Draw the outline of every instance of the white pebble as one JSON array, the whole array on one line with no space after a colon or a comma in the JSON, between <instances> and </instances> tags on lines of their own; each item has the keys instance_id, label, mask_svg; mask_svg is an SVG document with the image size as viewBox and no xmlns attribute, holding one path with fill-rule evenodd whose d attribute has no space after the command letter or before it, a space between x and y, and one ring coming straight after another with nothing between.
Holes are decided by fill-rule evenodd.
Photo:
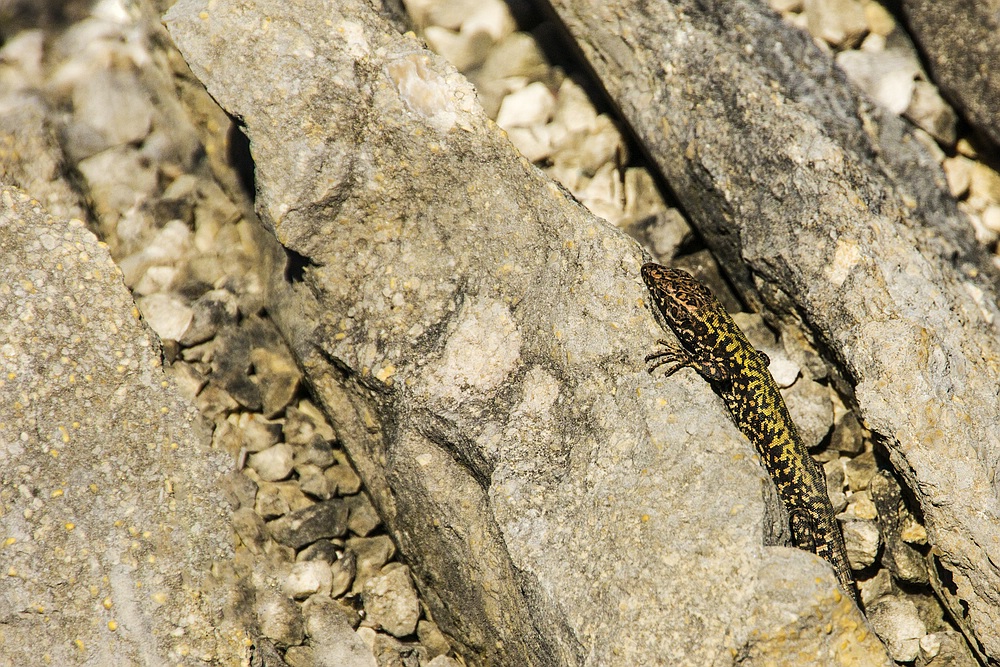
<instances>
[{"instance_id":1,"label":"white pebble","mask_svg":"<svg viewBox=\"0 0 1000 667\"><path fill-rule=\"evenodd\" d=\"M527 127L538 124L544 124L552 117L556 104L555 98L546 86L540 82L535 82L505 97L500 106L496 122L504 130L515 127Z\"/></svg>"},{"instance_id":2,"label":"white pebble","mask_svg":"<svg viewBox=\"0 0 1000 667\"><path fill-rule=\"evenodd\" d=\"M291 445L284 443L279 443L260 452L251 455L248 460L248 466L258 473L262 480L270 482L282 480L288 477L292 470L294 462L294 451Z\"/></svg>"},{"instance_id":3,"label":"white pebble","mask_svg":"<svg viewBox=\"0 0 1000 667\"><path fill-rule=\"evenodd\" d=\"M294 599L301 600L317 593L329 595L332 584L332 576L330 565L321 559L309 561L297 562L292 565L291 570L283 585L283 592Z\"/></svg>"},{"instance_id":4,"label":"white pebble","mask_svg":"<svg viewBox=\"0 0 1000 667\"><path fill-rule=\"evenodd\" d=\"M166 293L157 293L139 299L137 304L145 320L161 339L168 340L179 340L187 329L193 318L193 311L182 299L175 295Z\"/></svg>"}]
</instances>

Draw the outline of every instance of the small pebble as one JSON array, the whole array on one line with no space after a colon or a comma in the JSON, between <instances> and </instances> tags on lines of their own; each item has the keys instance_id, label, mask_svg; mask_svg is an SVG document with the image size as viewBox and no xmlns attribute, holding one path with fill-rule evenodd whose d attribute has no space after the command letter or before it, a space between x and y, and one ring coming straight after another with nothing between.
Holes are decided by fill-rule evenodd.
<instances>
[{"instance_id":1,"label":"small pebble","mask_svg":"<svg viewBox=\"0 0 1000 667\"><path fill-rule=\"evenodd\" d=\"M352 610L323 595L314 595L304 602L303 609L306 628L314 654L315 665L343 667L378 667L379 663L373 654L370 641L359 632L355 632L351 619L357 614Z\"/></svg>"},{"instance_id":2,"label":"small pebble","mask_svg":"<svg viewBox=\"0 0 1000 667\"><path fill-rule=\"evenodd\" d=\"M255 470L262 480L272 482L286 479L291 474L294 463L294 451L291 445L284 443L278 443L265 450L251 454L246 465Z\"/></svg>"},{"instance_id":3,"label":"small pebble","mask_svg":"<svg viewBox=\"0 0 1000 667\"><path fill-rule=\"evenodd\" d=\"M329 499L336 489L336 485L328 478L324 474L323 470L317 466L309 464L296 465L295 469L299 479L299 484L302 491L307 494L316 498L323 500Z\"/></svg>"},{"instance_id":4,"label":"small pebble","mask_svg":"<svg viewBox=\"0 0 1000 667\"><path fill-rule=\"evenodd\" d=\"M457 32L438 26L432 26L424 28L424 36L429 46L437 53L444 57L458 69L463 72L480 66L485 60L494 41L488 33L464 30Z\"/></svg>"},{"instance_id":5,"label":"small pebble","mask_svg":"<svg viewBox=\"0 0 1000 667\"><path fill-rule=\"evenodd\" d=\"M911 515L907 512L902 518L900 536L903 541L912 544L923 545L927 544L928 537L926 528L922 525Z\"/></svg>"},{"instance_id":6,"label":"small pebble","mask_svg":"<svg viewBox=\"0 0 1000 667\"><path fill-rule=\"evenodd\" d=\"M857 0L804 0L804 9L807 28L812 35L825 41L834 47L845 48L858 44L868 29L863 4Z\"/></svg>"},{"instance_id":7,"label":"small pebble","mask_svg":"<svg viewBox=\"0 0 1000 667\"><path fill-rule=\"evenodd\" d=\"M861 454L847 462L845 466L845 472L849 489L856 492L862 490L867 489L872 477L876 473L877 468L873 452L869 451Z\"/></svg>"},{"instance_id":8,"label":"small pebble","mask_svg":"<svg viewBox=\"0 0 1000 667\"><path fill-rule=\"evenodd\" d=\"M212 338L221 327L235 323L239 313L238 304L235 296L227 290L221 289L207 292L199 297L191 306L193 313L193 320L179 342L183 345L188 346L200 343Z\"/></svg>"},{"instance_id":9,"label":"small pebble","mask_svg":"<svg viewBox=\"0 0 1000 667\"><path fill-rule=\"evenodd\" d=\"M250 507L242 507L234 512L232 516L232 524L241 541L253 554L258 555L264 553L264 547L267 536L265 524L261 516Z\"/></svg>"},{"instance_id":10,"label":"small pebble","mask_svg":"<svg viewBox=\"0 0 1000 667\"><path fill-rule=\"evenodd\" d=\"M317 664L314 648L310 646L293 646L288 648L284 655L284 661L288 667L315 667Z\"/></svg>"},{"instance_id":11,"label":"small pebble","mask_svg":"<svg viewBox=\"0 0 1000 667\"><path fill-rule=\"evenodd\" d=\"M843 468L843 462L839 459L835 459L824 463L823 468L827 483L827 489L835 514L842 512L847 505L847 499L843 490L845 478Z\"/></svg>"},{"instance_id":12,"label":"small pebble","mask_svg":"<svg viewBox=\"0 0 1000 667\"><path fill-rule=\"evenodd\" d=\"M281 414L294 398L298 391L302 376L301 371L285 348L272 349L256 348L250 352L250 359L262 389L262 410L265 416L272 417Z\"/></svg>"},{"instance_id":13,"label":"small pebble","mask_svg":"<svg viewBox=\"0 0 1000 667\"><path fill-rule=\"evenodd\" d=\"M864 441L863 430L854 413L846 410L836 422L831 437L830 447L836 451L846 454L860 454L864 448Z\"/></svg>"},{"instance_id":14,"label":"small pebble","mask_svg":"<svg viewBox=\"0 0 1000 667\"><path fill-rule=\"evenodd\" d=\"M324 475L328 478L332 486L336 489L335 493L342 495L352 495L358 493L361 487L361 479L350 465L345 462L328 468L324 471Z\"/></svg>"},{"instance_id":15,"label":"small pebble","mask_svg":"<svg viewBox=\"0 0 1000 667\"><path fill-rule=\"evenodd\" d=\"M848 76L851 81L887 110L896 115L902 114L910 106L916 85L915 78L920 71L920 64L916 54L894 50L876 51L866 50L862 51L848 50L837 53L836 62Z\"/></svg>"},{"instance_id":16,"label":"small pebble","mask_svg":"<svg viewBox=\"0 0 1000 667\"><path fill-rule=\"evenodd\" d=\"M161 339L180 340L192 321L194 314L192 309L186 304L185 300L176 295L164 293L158 293L140 298L137 303L146 321Z\"/></svg>"},{"instance_id":17,"label":"small pebble","mask_svg":"<svg viewBox=\"0 0 1000 667\"><path fill-rule=\"evenodd\" d=\"M936 86L925 81L916 81L910 102L904 113L905 117L932 136L939 143L943 146L949 147L954 145L957 138L957 114L952 108L941 96Z\"/></svg>"},{"instance_id":18,"label":"small pebble","mask_svg":"<svg viewBox=\"0 0 1000 667\"><path fill-rule=\"evenodd\" d=\"M848 505L846 512L856 518L866 520L875 520L877 517L877 510L867 490L853 493L849 498Z\"/></svg>"},{"instance_id":19,"label":"small pebble","mask_svg":"<svg viewBox=\"0 0 1000 667\"><path fill-rule=\"evenodd\" d=\"M307 508L313 504L311 500L302 493L295 481L273 483L273 482L259 481L255 509L259 513L266 519L284 515ZM252 468L246 473L253 473Z\"/></svg>"},{"instance_id":20,"label":"small pebble","mask_svg":"<svg viewBox=\"0 0 1000 667\"><path fill-rule=\"evenodd\" d=\"M357 570L357 558L353 551L346 551L340 559L336 560L331 567L332 576L331 591L330 595L333 597L339 597L343 595L351 589L354 582Z\"/></svg>"},{"instance_id":21,"label":"small pebble","mask_svg":"<svg viewBox=\"0 0 1000 667\"><path fill-rule=\"evenodd\" d=\"M965 639L960 632L952 630L943 630L924 636L920 641L920 656L915 663L915 667L979 667L980 663L972 654Z\"/></svg>"},{"instance_id":22,"label":"small pebble","mask_svg":"<svg viewBox=\"0 0 1000 667\"><path fill-rule=\"evenodd\" d=\"M970 183L969 185L970 197L976 197L982 202L984 207L990 203L1000 203L1000 174L981 162L976 162L972 167L970 171Z\"/></svg>"},{"instance_id":23,"label":"small pebble","mask_svg":"<svg viewBox=\"0 0 1000 667\"><path fill-rule=\"evenodd\" d=\"M313 504L268 523L269 534L278 542L296 549L324 538L339 537L345 534L348 511L347 505L341 499L333 499Z\"/></svg>"},{"instance_id":24,"label":"small pebble","mask_svg":"<svg viewBox=\"0 0 1000 667\"><path fill-rule=\"evenodd\" d=\"M395 637L404 637L414 633L420 616L420 604L407 567L397 563L385 567L380 573L372 577L364 584L363 591L364 606L368 620L376 624Z\"/></svg>"},{"instance_id":25,"label":"small pebble","mask_svg":"<svg viewBox=\"0 0 1000 667\"><path fill-rule=\"evenodd\" d=\"M304 623L301 609L294 601L287 597L267 590L262 590L257 592L257 598L255 608L261 632L280 647L286 647L301 644L304 638Z\"/></svg>"},{"instance_id":26,"label":"small pebble","mask_svg":"<svg viewBox=\"0 0 1000 667\"><path fill-rule=\"evenodd\" d=\"M501 104L496 120L497 125L506 130L517 127L529 127L535 125L543 125L552 117L556 104L555 98L547 86L540 82L535 82L510 95L506 96Z\"/></svg>"},{"instance_id":27,"label":"small pebble","mask_svg":"<svg viewBox=\"0 0 1000 667\"><path fill-rule=\"evenodd\" d=\"M210 419L214 420L237 409L239 405L228 392L211 382L211 379L208 384L197 396L195 402L196 406L203 415Z\"/></svg>"},{"instance_id":28,"label":"small pebble","mask_svg":"<svg viewBox=\"0 0 1000 667\"><path fill-rule=\"evenodd\" d=\"M347 525L349 530L354 534L361 537L366 537L382 524L374 507L365 493L359 493L345 499L350 509Z\"/></svg>"},{"instance_id":29,"label":"small pebble","mask_svg":"<svg viewBox=\"0 0 1000 667\"><path fill-rule=\"evenodd\" d=\"M419 621L417 627L417 635L420 643L426 647L428 651L428 656L432 658L447 654L451 649L450 644L445 636L434 622L429 620L424 619Z\"/></svg>"},{"instance_id":30,"label":"small pebble","mask_svg":"<svg viewBox=\"0 0 1000 667\"><path fill-rule=\"evenodd\" d=\"M891 657L898 662L912 662L920 655L920 640L927 634L925 625L920 618L916 607L913 602L906 598L890 595L886 595L876 600L868 606L867 615L872 627L888 649Z\"/></svg>"},{"instance_id":31,"label":"small pebble","mask_svg":"<svg viewBox=\"0 0 1000 667\"><path fill-rule=\"evenodd\" d=\"M976 163L964 155L956 155L943 161L942 165L947 181L949 190L953 197L960 199L968 192L971 182L971 176L973 168Z\"/></svg>"},{"instance_id":32,"label":"small pebble","mask_svg":"<svg viewBox=\"0 0 1000 667\"><path fill-rule=\"evenodd\" d=\"M334 541L325 539L321 539L306 547L297 553L296 557L296 561L322 560L330 566L337 561L344 547L340 540Z\"/></svg>"},{"instance_id":33,"label":"small pebble","mask_svg":"<svg viewBox=\"0 0 1000 667\"><path fill-rule=\"evenodd\" d=\"M254 453L261 452L277 444L280 440L282 425L278 422L269 421L258 413L242 413L237 420L237 425L240 437L240 445L248 452Z\"/></svg>"},{"instance_id":34,"label":"small pebble","mask_svg":"<svg viewBox=\"0 0 1000 667\"><path fill-rule=\"evenodd\" d=\"M316 432L310 439L307 444L296 448L295 457L295 465L314 465L319 468L324 469L329 467L337 461L333 453L333 449L329 441ZM330 491L335 491L335 488Z\"/></svg>"},{"instance_id":35,"label":"small pebble","mask_svg":"<svg viewBox=\"0 0 1000 667\"><path fill-rule=\"evenodd\" d=\"M332 580L331 568L327 563L321 560L308 560L294 563L282 587L283 592L290 597L297 600L302 600L316 593L329 596L331 590Z\"/></svg>"},{"instance_id":36,"label":"small pebble","mask_svg":"<svg viewBox=\"0 0 1000 667\"><path fill-rule=\"evenodd\" d=\"M285 413L285 420L283 428L283 438L287 443L297 445L308 445L316 433L328 440L334 440L333 431L314 407L306 401L300 401L299 406L288 407Z\"/></svg>"},{"instance_id":37,"label":"small pebble","mask_svg":"<svg viewBox=\"0 0 1000 667\"><path fill-rule=\"evenodd\" d=\"M849 562L853 570L862 570L873 564L877 558L881 542L878 528L872 520L848 519L841 523Z\"/></svg>"},{"instance_id":38,"label":"small pebble","mask_svg":"<svg viewBox=\"0 0 1000 667\"><path fill-rule=\"evenodd\" d=\"M380 572L383 567L396 553L395 545L387 535L379 535L372 537L361 537L351 538L346 541L346 548L356 556L356 574L352 590L355 594L360 593L365 582L372 576Z\"/></svg>"}]
</instances>

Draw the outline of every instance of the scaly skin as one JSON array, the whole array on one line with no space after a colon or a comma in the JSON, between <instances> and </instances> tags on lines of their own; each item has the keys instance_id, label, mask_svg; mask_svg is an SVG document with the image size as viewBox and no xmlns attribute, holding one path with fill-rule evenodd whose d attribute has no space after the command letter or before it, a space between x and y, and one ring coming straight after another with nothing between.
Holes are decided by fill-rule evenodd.
<instances>
[{"instance_id":1,"label":"scaly skin","mask_svg":"<svg viewBox=\"0 0 1000 667\"><path fill-rule=\"evenodd\" d=\"M756 350L710 290L684 271L647 263L642 268L642 276L655 304L678 339L680 346L661 340L657 341L664 348L646 357L650 371L667 364L666 377L685 367L694 368L724 401L736 425L756 448L789 514L793 541L798 548L815 553L831 564L841 585L860 606L858 591L847 557L841 528L834 515L823 474L799 436L776 384L768 369L769 360L765 354Z\"/></svg>"}]
</instances>

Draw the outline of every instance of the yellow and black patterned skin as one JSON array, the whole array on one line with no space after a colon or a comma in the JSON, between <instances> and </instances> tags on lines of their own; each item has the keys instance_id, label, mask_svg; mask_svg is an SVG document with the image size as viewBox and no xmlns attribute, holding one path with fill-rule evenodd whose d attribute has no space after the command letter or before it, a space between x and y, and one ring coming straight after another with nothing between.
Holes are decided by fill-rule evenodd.
<instances>
[{"instance_id":1,"label":"yellow and black patterned skin","mask_svg":"<svg viewBox=\"0 0 1000 667\"><path fill-rule=\"evenodd\" d=\"M793 542L798 548L815 553L831 564L841 585L860 606L860 600L848 560L840 526L834 515L823 473L800 438L777 386L768 369L769 359L763 352L756 350L710 290L684 271L647 263L641 269L643 279L656 306L679 341L680 347L665 340L657 341L663 348L645 357L651 371L666 365L665 377L687 366L698 372L724 401L736 425L756 448L789 514Z\"/></svg>"}]
</instances>

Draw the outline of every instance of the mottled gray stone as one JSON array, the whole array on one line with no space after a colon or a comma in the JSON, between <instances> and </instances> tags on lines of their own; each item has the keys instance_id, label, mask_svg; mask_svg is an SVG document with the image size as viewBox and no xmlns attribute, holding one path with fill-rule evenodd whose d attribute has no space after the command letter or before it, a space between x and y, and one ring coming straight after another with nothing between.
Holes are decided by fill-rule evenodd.
<instances>
[{"instance_id":1,"label":"mottled gray stone","mask_svg":"<svg viewBox=\"0 0 1000 667\"><path fill-rule=\"evenodd\" d=\"M338 597L352 589L357 571L357 555L352 551L346 551L340 558L335 560L331 567L332 574L331 597Z\"/></svg>"},{"instance_id":2,"label":"mottled gray stone","mask_svg":"<svg viewBox=\"0 0 1000 667\"><path fill-rule=\"evenodd\" d=\"M920 649L920 639L926 635L926 627L919 617L916 606L908 599L892 595L888 595L875 600L867 609L868 616L873 626L888 648L891 656L898 662L912 662L918 657Z\"/></svg>"},{"instance_id":3,"label":"mottled gray stone","mask_svg":"<svg viewBox=\"0 0 1000 667\"><path fill-rule=\"evenodd\" d=\"M315 596L306 601L303 611L306 621L306 627L313 649L314 667L377 667L377 662L371 650L355 632L344 611L334 600L319 596Z\"/></svg>"},{"instance_id":4,"label":"mottled gray stone","mask_svg":"<svg viewBox=\"0 0 1000 667\"><path fill-rule=\"evenodd\" d=\"M202 658L231 665L242 652L243 633L236 616L224 621L227 592L236 582L216 579L209 573L213 562L231 559L229 506L220 487L231 464L221 453L210 450L210 438L194 411L162 373L156 336L144 325L107 251L81 223L49 217L38 203L17 189L0 186L0 340L4 369L0 405L0 531L3 538L4 577L0 587L0 652L10 664L41 664L43 652L53 664L204 664Z\"/></svg>"},{"instance_id":5,"label":"mottled gray stone","mask_svg":"<svg viewBox=\"0 0 1000 667\"><path fill-rule=\"evenodd\" d=\"M915 40L920 46L935 80L946 96L960 107L969 123L990 138L995 146L1000 146L1000 125L996 122L1000 114L1000 0L961 0L957 2L942 3L931 0L903 0L899 5Z\"/></svg>"},{"instance_id":6,"label":"mottled gray stone","mask_svg":"<svg viewBox=\"0 0 1000 667\"><path fill-rule=\"evenodd\" d=\"M193 318L190 325L179 342L186 347L203 342L213 337L220 328L235 322L239 312L238 304L235 296L226 289L208 291L192 303Z\"/></svg>"},{"instance_id":7,"label":"mottled gray stone","mask_svg":"<svg viewBox=\"0 0 1000 667\"><path fill-rule=\"evenodd\" d=\"M395 637L403 637L414 633L420 616L420 604L407 567L399 563L387 565L378 575L372 577L366 582L363 589L363 598L367 619Z\"/></svg>"},{"instance_id":8,"label":"mottled gray stone","mask_svg":"<svg viewBox=\"0 0 1000 667\"><path fill-rule=\"evenodd\" d=\"M366 537L378 527L381 523L377 513L366 494L360 493L345 499L350 510L347 526L352 533L361 537Z\"/></svg>"},{"instance_id":9,"label":"mottled gray stone","mask_svg":"<svg viewBox=\"0 0 1000 667\"><path fill-rule=\"evenodd\" d=\"M314 594L329 596L332 582L332 576L329 564L321 560L308 560L294 563L282 586L282 591L287 595L296 600L303 600Z\"/></svg>"},{"instance_id":10,"label":"mottled gray stone","mask_svg":"<svg viewBox=\"0 0 1000 667\"><path fill-rule=\"evenodd\" d=\"M348 507L342 499L331 499L308 506L269 523L268 528L274 540L291 547L297 549L323 538L339 537L345 534L347 530Z\"/></svg>"},{"instance_id":11,"label":"mottled gray stone","mask_svg":"<svg viewBox=\"0 0 1000 667\"><path fill-rule=\"evenodd\" d=\"M261 632L278 646L283 648L301 644L305 637L305 630L303 613L299 606L288 597L273 591L263 590L258 592L255 607Z\"/></svg>"}]
</instances>

